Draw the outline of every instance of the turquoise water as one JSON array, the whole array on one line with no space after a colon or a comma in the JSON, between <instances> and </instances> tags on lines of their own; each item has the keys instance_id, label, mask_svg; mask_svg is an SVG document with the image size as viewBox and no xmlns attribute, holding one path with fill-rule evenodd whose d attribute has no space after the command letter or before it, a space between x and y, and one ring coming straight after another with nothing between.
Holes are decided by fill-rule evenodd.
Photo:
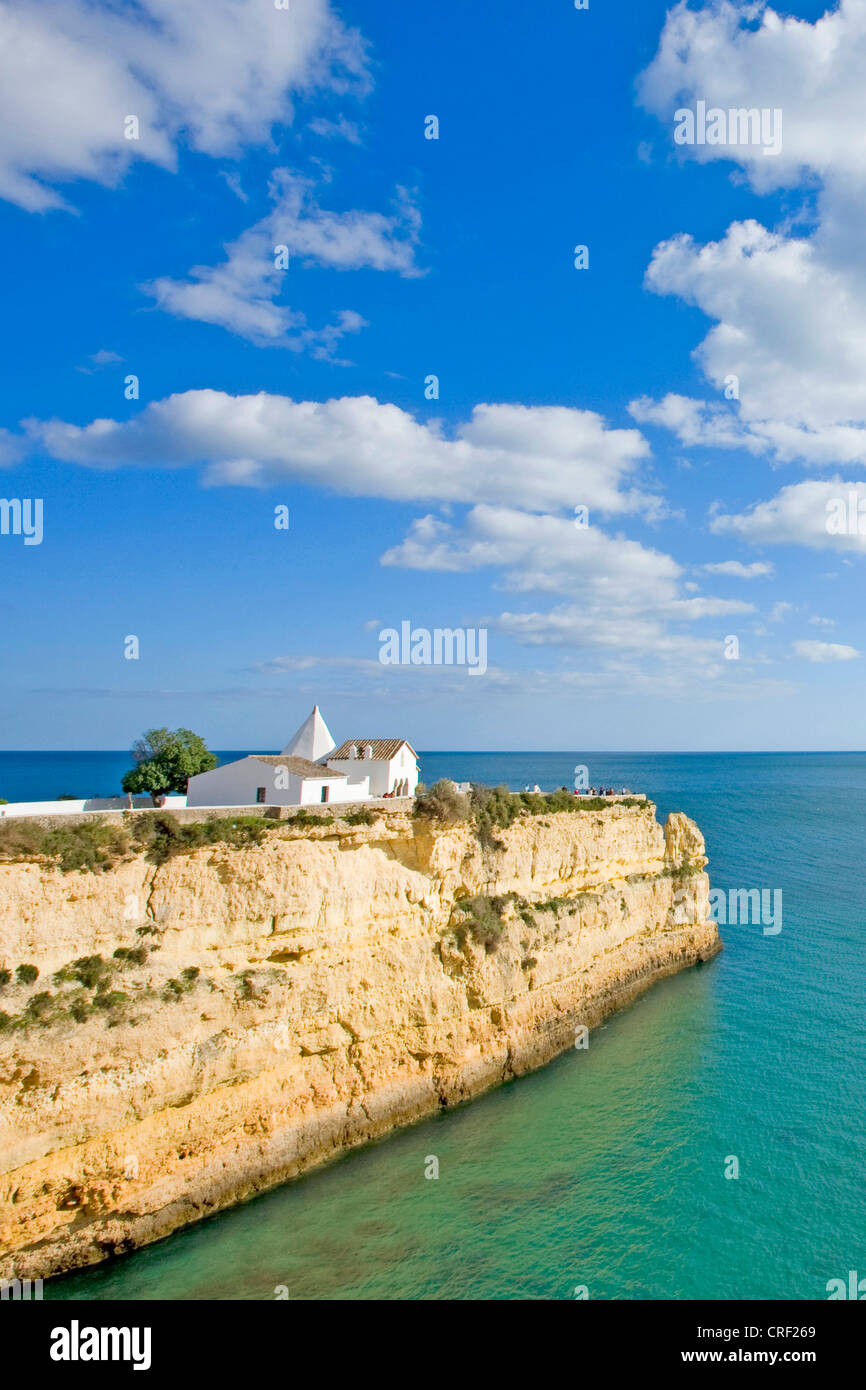
<instances>
[{"instance_id":1,"label":"turquoise water","mask_svg":"<svg viewBox=\"0 0 866 1390\"><path fill-rule=\"evenodd\" d=\"M574 763L587 762L591 780L650 792L663 814L678 808L695 817L706 835L713 887L782 889L783 932L765 937L759 925L722 927L726 950L712 962L662 982L592 1035L588 1052L569 1052L538 1072L350 1155L302 1179L128 1257L51 1283L45 1294L53 1298L271 1299L282 1284L292 1298L572 1298L577 1285L587 1285L591 1298L825 1298L827 1280L866 1270L866 1027L866 890L861 869L866 841L866 754L732 755L427 754L423 775L549 786L570 783ZM728 1155L739 1158L740 1179L723 1177ZM428 1155L439 1158L439 1180L423 1177Z\"/></svg>"}]
</instances>

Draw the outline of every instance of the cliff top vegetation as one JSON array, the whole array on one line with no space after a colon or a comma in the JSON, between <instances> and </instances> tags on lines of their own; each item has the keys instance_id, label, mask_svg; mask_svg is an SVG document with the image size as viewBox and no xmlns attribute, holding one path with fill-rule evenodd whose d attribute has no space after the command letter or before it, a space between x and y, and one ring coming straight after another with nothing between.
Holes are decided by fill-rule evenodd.
<instances>
[{"instance_id":1,"label":"cliff top vegetation","mask_svg":"<svg viewBox=\"0 0 866 1390\"><path fill-rule=\"evenodd\" d=\"M213 818L181 823L169 812L125 814L122 821L105 822L100 816L67 826L49 827L34 819L16 819L0 823L0 860L13 861L51 860L64 872L75 871L106 872L119 863L143 853L154 865L164 863L178 854L190 853L207 845L225 844L239 849L260 843L276 829L293 827L293 820L281 821L260 817ZM308 820L298 815L299 826L330 824L332 818L322 817Z\"/></svg>"},{"instance_id":2,"label":"cliff top vegetation","mask_svg":"<svg viewBox=\"0 0 866 1390\"><path fill-rule=\"evenodd\" d=\"M473 824L482 843L488 847L497 848L502 846L495 833L496 829L506 829L521 817L568 812L603 811L608 805L643 806L649 804L638 798L621 797L613 804L609 798L577 796L563 788L551 793L511 792L504 784L493 788L473 783L469 795L461 793L450 780L438 781L429 791L420 787L414 810L414 816L448 825L469 822Z\"/></svg>"},{"instance_id":3,"label":"cliff top vegetation","mask_svg":"<svg viewBox=\"0 0 866 1390\"><path fill-rule=\"evenodd\" d=\"M35 818L0 820L0 862L50 861L64 872L105 872L142 854L155 865L213 844L243 849L288 832L326 829L335 824L335 816L301 807L284 820L255 816L204 816L199 820L180 820L167 811L125 813L120 821L94 816L68 825L50 826ZM446 826L465 822L472 825L485 848L501 847L495 830L505 829L521 817L563 812L602 811L611 804L609 799L578 797L562 790L549 794L513 793L503 786L492 788L476 783L468 796L459 793L452 782L441 781L417 797L414 816ZM362 807L337 818L353 828L372 825L383 812ZM647 805L642 800L626 797L617 800L624 806Z\"/></svg>"}]
</instances>

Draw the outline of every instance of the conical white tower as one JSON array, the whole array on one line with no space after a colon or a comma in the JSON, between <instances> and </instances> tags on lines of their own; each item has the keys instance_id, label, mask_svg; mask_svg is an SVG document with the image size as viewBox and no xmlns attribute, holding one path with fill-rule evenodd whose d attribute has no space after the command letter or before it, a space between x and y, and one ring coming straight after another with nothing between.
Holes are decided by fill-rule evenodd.
<instances>
[{"instance_id":1,"label":"conical white tower","mask_svg":"<svg viewBox=\"0 0 866 1390\"><path fill-rule=\"evenodd\" d=\"M289 742L281 751L282 755L302 757L312 762L319 762L328 756L337 746L317 706L315 706L308 717Z\"/></svg>"}]
</instances>

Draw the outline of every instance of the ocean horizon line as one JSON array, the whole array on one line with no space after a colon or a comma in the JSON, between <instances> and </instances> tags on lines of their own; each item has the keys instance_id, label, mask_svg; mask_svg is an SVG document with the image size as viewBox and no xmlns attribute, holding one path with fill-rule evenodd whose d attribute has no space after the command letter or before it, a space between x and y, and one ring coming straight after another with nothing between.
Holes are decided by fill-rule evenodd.
<instances>
[{"instance_id":1,"label":"ocean horizon line","mask_svg":"<svg viewBox=\"0 0 866 1390\"><path fill-rule=\"evenodd\" d=\"M816 748L802 749L740 749L718 748L682 749L626 748L592 748L577 745L571 748L439 748L417 749L418 757L430 756L475 755L491 756L572 755L578 753L597 755L634 756L673 756L680 757L713 755L736 756L853 756L866 755L866 749L845 748L839 749ZM0 755L29 755L46 756L58 754L132 756L130 748L61 748L43 749L21 748L2 748ZM212 748L213 753L240 752L250 754L262 751L261 744L249 749L233 748Z\"/></svg>"}]
</instances>

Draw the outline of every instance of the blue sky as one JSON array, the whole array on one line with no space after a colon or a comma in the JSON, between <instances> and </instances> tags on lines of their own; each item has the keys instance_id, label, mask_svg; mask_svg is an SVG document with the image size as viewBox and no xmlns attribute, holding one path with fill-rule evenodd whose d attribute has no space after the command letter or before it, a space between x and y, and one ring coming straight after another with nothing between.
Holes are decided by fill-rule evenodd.
<instances>
[{"instance_id":1,"label":"blue sky","mask_svg":"<svg viewBox=\"0 0 866 1390\"><path fill-rule=\"evenodd\" d=\"M216 747L279 747L317 701L336 736L401 734L422 748L852 748L864 746L862 536L827 532L834 498L866 498L866 269L860 76L866 51L866 3L790 5L567 4L357 5L295 0L287 13L259 0L87 6L68 0L54 7L1 2L0 221L2 290L0 488L5 499L43 498L43 543L1 535L4 748L123 748L147 726L190 725ZM380 665L378 632L407 618L416 627L487 628L489 670ZM676 147L673 112L697 103L782 110L782 155L743 145ZM289 246L290 269L272 270L276 243ZM290 530L273 529L276 505L290 507ZM573 268L574 245L589 246L589 270ZM122 138L126 115L139 116L139 141ZM127 634L140 638L139 660L123 658ZM427 115L439 116L439 140L423 138ZM739 377L739 400L724 397L728 371ZM439 376L439 399L424 399L427 374ZM127 375L139 377L139 400L124 399ZM590 507L586 531L572 524L579 504Z\"/></svg>"}]
</instances>

